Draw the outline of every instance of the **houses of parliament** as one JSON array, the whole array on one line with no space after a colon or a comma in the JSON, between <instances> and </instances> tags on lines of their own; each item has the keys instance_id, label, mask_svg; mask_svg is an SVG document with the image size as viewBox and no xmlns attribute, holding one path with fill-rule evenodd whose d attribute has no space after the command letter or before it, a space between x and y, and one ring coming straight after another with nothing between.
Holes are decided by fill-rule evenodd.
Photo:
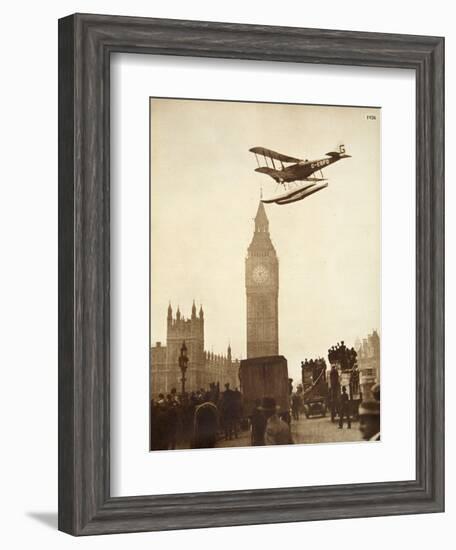
<instances>
[{"instance_id":1,"label":"houses of parliament","mask_svg":"<svg viewBox=\"0 0 456 550\"><path fill-rule=\"evenodd\" d=\"M203 388L207 388L212 383L219 383L222 389L227 382L232 388L239 387L239 360L233 360L229 344L226 354L215 354L204 349L204 314L202 305L198 312L194 301L190 318L183 318L178 306L174 317L171 303L168 308L166 322L167 331L166 346L158 342L150 348L150 394L153 399L160 393L169 393L172 388L181 389L181 372L179 366L179 357L181 346L185 342L189 360L186 375L186 389L191 392ZM255 218L254 232L245 261L245 283L247 307L246 332L246 358L279 355L278 335L278 310L279 264L276 252L269 234L269 223L263 203L260 201Z\"/></svg>"},{"instance_id":2,"label":"houses of parliament","mask_svg":"<svg viewBox=\"0 0 456 550\"><path fill-rule=\"evenodd\" d=\"M204 313L201 305L197 315L195 303L193 302L191 315L188 319L183 317L178 307L174 318L171 305L169 305L167 315L167 330L166 347L157 341L150 351L150 371L151 396L156 397L160 393L168 393L175 387L179 392L181 385L181 372L179 366L179 357L181 347L184 341L187 347L188 369L186 373L186 386L190 392L202 388L208 388L210 384L219 382L222 387L224 383L229 383L233 388L239 385L238 373L239 367L239 361L232 359L230 345L228 345L226 354L216 354L204 350Z\"/></svg>"}]
</instances>

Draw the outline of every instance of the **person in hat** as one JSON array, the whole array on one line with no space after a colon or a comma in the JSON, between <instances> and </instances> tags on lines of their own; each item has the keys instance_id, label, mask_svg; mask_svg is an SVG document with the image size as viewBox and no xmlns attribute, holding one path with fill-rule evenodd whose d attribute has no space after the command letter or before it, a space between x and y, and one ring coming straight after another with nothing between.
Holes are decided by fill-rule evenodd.
<instances>
[{"instance_id":1,"label":"person in hat","mask_svg":"<svg viewBox=\"0 0 456 550\"><path fill-rule=\"evenodd\" d=\"M373 400L363 401L359 407L359 428L364 440L369 441L380 441L380 401L371 399Z\"/></svg>"},{"instance_id":2,"label":"person in hat","mask_svg":"<svg viewBox=\"0 0 456 550\"><path fill-rule=\"evenodd\" d=\"M376 383L371 388L371 390L370 390L375 400L380 401L380 384Z\"/></svg>"},{"instance_id":3,"label":"person in hat","mask_svg":"<svg viewBox=\"0 0 456 550\"><path fill-rule=\"evenodd\" d=\"M351 430L351 422L349 406L350 406L349 401L349 397L346 390L346 386L342 386L342 393L339 399L339 424L338 428L342 430L345 417L347 420L347 428Z\"/></svg>"},{"instance_id":4,"label":"person in hat","mask_svg":"<svg viewBox=\"0 0 456 550\"><path fill-rule=\"evenodd\" d=\"M265 445L265 432L267 420L263 411L260 398L255 401L255 407L253 412L250 418L251 430L251 446L260 446Z\"/></svg>"},{"instance_id":5,"label":"person in hat","mask_svg":"<svg viewBox=\"0 0 456 550\"><path fill-rule=\"evenodd\" d=\"M166 450L169 448L168 425L168 418L167 409L163 394L159 394L159 398L156 402L152 400L151 403L150 429L151 433L151 444L150 446L151 450Z\"/></svg>"},{"instance_id":6,"label":"person in hat","mask_svg":"<svg viewBox=\"0 0 456 550\"><path fill-rule=\"evenodd\" d=\"M330 373L330 396L331 418L331 422L335 422L336 413L337 409L338 402L338 398L340 391L339 374L335 364L332 363Z\"/></svg>"},{"instance_id":7,"label":"person in hat","mask_svg":"<svg viewBox=\"0 0 456 550\"><path fill-rule=\"evenodd\" d=\"M262 402L262 406L260 408L263 412L266 419L265 436L265 445L277 445L292 444L293 442L289 425L281 419L278 413L278 407L274 398L270 397L265 397Z\"/></svg>"},{"instance_id":8,"label":"person in hat","mask_svg":"<svg viewBox=\"0 0 456 550\"><path fill-rule=\"evenodd\" d=\"M218 420L218 414L217 407L212 402L208 401L201 404L196 407L194 415L194 430L192 448L214 448L217 440Z\"/></svg>"},{"instance_id":9,"label":"person in hat","mask_svg":"<svg viewBox=\"0 0 456 550\"><path fill-rule=\"evenodd\" d=\"M222 419L222 423L224 428L225 434L225 440L231 440L233 437L233 433L235 438L239 437L237 433L236 416L236 396L234 391L230 389L230 384L226 382L225 386L225 390L222 395L221 407Z\"/></svg>"}]
</instances>

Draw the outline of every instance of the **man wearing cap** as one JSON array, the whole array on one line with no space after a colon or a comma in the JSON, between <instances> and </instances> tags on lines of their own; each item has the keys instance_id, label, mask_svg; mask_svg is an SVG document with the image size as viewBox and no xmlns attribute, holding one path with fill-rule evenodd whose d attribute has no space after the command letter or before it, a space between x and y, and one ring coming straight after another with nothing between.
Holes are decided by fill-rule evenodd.
<instances>
[{"instance_id":1,"label":"man wearing cap","mask_svg":"<svg viewBox=\"0 0 456 550\"><path fill-rule=\"evenodd\" d=\"M293 442L289 425L280 418L278 414L278 408L275 399L270 397L265 397L262 402L262 406L260 408L263 412L267 421L265 431L265 445L277 445L292 444Z\"/></svg>"},{"instance_id":2,"label":"man wearing cap","mask_svg":"<svg viewBox=\"0 0 456 550\"><path fill-rule=\"evenodd\" d=\"M360 423L359 428L364 440L369 441L380 441L380 402L373 399L371 400L363 401L359 407L359 419Z\"/></svg>"},{"instance_id":3,"label":"man wearing cap","mask_svg":"<svg viewBox=\"0 0 456 550\"><path fill-rule=\"evenodd\" d=\"M340 384L339 379L339 374L335 364L332 363L330 373L330 392L331 414L331 421L334 422L335 420L338 397L340 391L339 388Z\"/></svg>"},{"instance_id":4,"label":"man wearing cap","mask_svg":"<svg viewBox=\"0 0 456 550\"><path fill-rule=\"evenodd\" d=\"M350 411L349 409L350 405L349 401L349 397L346 390L346 386L342 386L342 393L339 398L339 429L343 429L344 420L344 416L347 420L347 428L351 430L351 424Z\"/></svg>"}]
</instances>

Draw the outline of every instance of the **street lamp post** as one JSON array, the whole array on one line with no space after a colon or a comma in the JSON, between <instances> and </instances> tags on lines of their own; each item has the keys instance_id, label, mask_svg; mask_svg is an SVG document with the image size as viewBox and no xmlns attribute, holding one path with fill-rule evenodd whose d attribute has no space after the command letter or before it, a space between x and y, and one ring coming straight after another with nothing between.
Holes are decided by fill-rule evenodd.
<instances>
[{"instance_id":1,"label":"street lamp post","mask_svg":"<svg viewBox=\"0 0 456 550\"><path fill-rule=\"evenodd\" d=\"M182 375L181 379L182 389L182 395L186 394L185 393L185 386L186 378L185 374L187 369L189 358L188 360L187 352L187 348L184 340L180 350L179 363L179 367L181 371Z\"/></svg>"}]
</instances>

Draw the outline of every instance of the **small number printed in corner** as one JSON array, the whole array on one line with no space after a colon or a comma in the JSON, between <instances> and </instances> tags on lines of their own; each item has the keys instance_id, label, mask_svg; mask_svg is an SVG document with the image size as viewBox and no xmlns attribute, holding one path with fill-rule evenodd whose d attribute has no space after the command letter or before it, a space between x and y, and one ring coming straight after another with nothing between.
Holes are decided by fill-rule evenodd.
<instances>
[{"instance_id":1,"label":"small number printed in corner","mask_svg":"<svg viewBox=\"0 0 456 550\"><path fill-rule=\"evenodd\" d=\"M367 114L366 116L366 120L373 121L377 120L377 116L373 114Z\"/></svg>"}]
</instances>

